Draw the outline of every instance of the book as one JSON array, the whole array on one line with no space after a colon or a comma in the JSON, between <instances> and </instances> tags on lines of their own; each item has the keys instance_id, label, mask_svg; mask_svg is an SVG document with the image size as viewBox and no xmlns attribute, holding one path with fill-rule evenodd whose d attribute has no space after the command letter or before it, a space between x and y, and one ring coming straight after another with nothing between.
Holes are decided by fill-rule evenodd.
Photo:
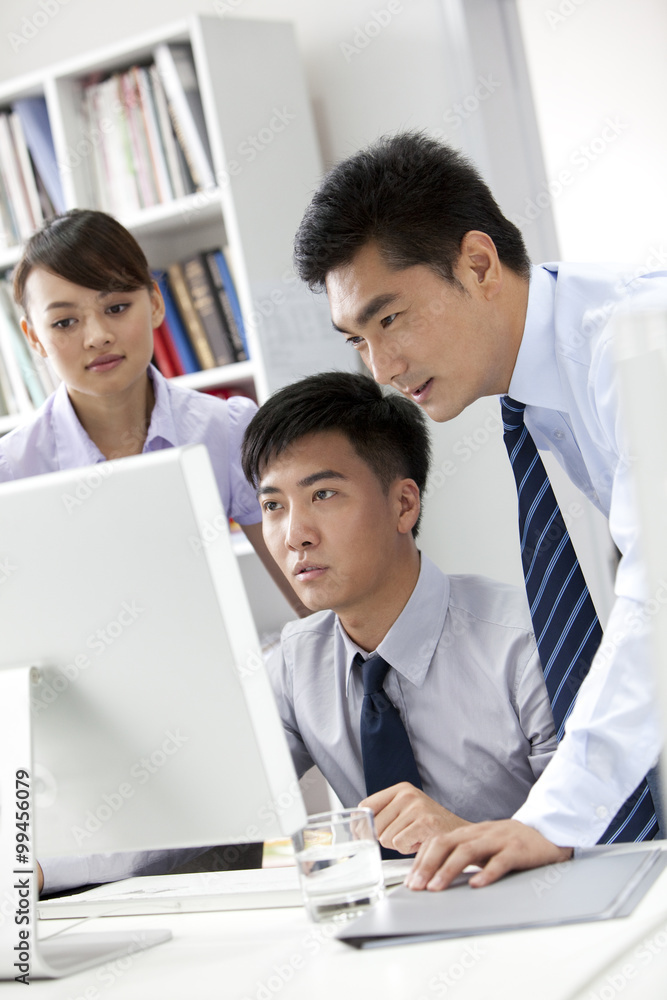
<instances>
[{"instance_id":1,"label":"book","mask_svg":"<svg viewBox=\"0 0 667 1000\"><path fill-rule=\"evenodd\" d=\"M17 161L23 184L24 192L33 228L37 229L43 224L44 220L38 189L23 130L20 117L16 112L12 111L8 117L10 129L16 154Z\"/></svg>"},{"instance_id":2,"label":"book","mask_svg":"<svg viewBox=\"0 0 667 1000\"><path fill-rule=\"evenodd\" d=\"M143 67L133 67L132 71L135 81L141 109L148 150L154 176L158 200L163 203L173 200L174 195L165 156L165 151L160 132L149 71Z\"/></svg>"},{"instance_id":3,"label":"book","mask_svg":"<svg viewBox=\"0 0 667 1000\"><path fill-rule=\"evenodd\" d=\"M164 320L159 327L154 329L154 356L155 362L160 371L167 379L184 373L179 361L177 355L173 350L173 346Z\"/></svg>"},{"instance_id":4,"label":"book","mask_svg":"<svg viewBox=\"0 0 667 1000\"><path fill-rule=\"evenodd\" d=\"M20 118L26 143L35 168L47 192L55 213L60 214L66 210L65 202L45 97L37 96L20 98L14 101L12 107Z\"/></svg>"},{"instance_id":5,"label":"book","mask_svg":"<svg viewBox=\"0 0 667 1000\"><path fill-rule=\"evenodd\" d=\"M173 346L177 354L184 373L193 373L200 370L200 365L193 347L188 336L187 331L173 296L167 276L164 272L153 271L153 277L159 286L165 306L165 323L168 328Z\"/></svg>"},{"instance_id":6,"label":"book","mask_svg":"<svg viewBox=\"0 0 667 1000\"><path fill-rule=\"evenodd\" d=\"M195 186L200 189L214 187L216 183L213 168L210 148L191 46L187 43L162 43L156 47L154 54L157 70L164 87L175 132L187 161Z\"/></svg>"},{"instance_id":7,"label":"book","mask_svg":"<svg viewBox=\"0 0 667 1000\"><path fill-rule=\"evenodd\" d=\"M148 145L148 141L138 88L134 73L131 69L119 75L119 91L122 97L127 127L130 154L141 208L150 207L158 203L157 187Z\"/></svg>"},{"instance_id":8,"label":"book","mask_svg":"<svg viewBox=\"0 0 667 1000\"><path fill-rule=\"evenodd\" d=\"M208 369L216 367L216 362L208 342L204 328L190 296L181 265L176 261L168 267L167 271L174 298L201 368Z\"/></svg>"},{"instance_id":9,"label":"book","mask_svg":"<svg viewBox=\"0 0 667 1000\"><path fill-rule=\"evenodd\" d=\"M221 250L217 249L203 253L211 283L216 292L236 361L243 361L248 359L246 345L241 332L243 328L243 321L235 289Z\"/></svg>"},{"instance_id":10,"label":"book","mask_svg":"<svg viewBox=\"0 0 667 1000\"><path fill-rule=\"evenodd\" d=\"M180 262L192 301L200 319L217 366L222 366L236 361L236 356L223 312L215 289L211 281L204 254L199 253L184 259Z\"/></svg>"},{"instance_id":11,"label":"book","mask_svg":"<svg viewBox=\"0 0 667 1000\"><path fill-rule=\"evenodd\" d=\"M182 198L189 192L192 186L191 178L182 157L169 112L167 99L156 67L154 63L148 70L148 75L155 105L156 115L160 138L163 148L170 182L175 198Z\"/></svg>"},{"instance_id":12,"label":"book","mask_svg":"<svg viewBox=\"0 0 667 1000\"><path fill-rule=\"evenodd\" d=\"M0 113L0 169L14 228L18 241L28 239L36 227L30 211L10 127L8 113Z\"/></svg>"}]
</instances>

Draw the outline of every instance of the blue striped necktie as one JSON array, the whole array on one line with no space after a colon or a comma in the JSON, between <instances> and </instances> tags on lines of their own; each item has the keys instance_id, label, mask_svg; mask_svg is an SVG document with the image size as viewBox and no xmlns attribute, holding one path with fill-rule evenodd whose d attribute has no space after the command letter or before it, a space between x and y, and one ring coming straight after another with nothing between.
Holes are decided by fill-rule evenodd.
<instances>
[{"instance_id":1,"label":"blue striped necktie","mask_svg":"<svg viewBox=\"0 0 667 1000\"><path fill-rule=\"evenodd\" d=\"M573 708L577 693L585 677L602 638L602 631L572 544L545 469L534 443L524 424L524 404L505 396L501 402L505 441L517 485L522 562L528 600L540 657L559 741L563 735L566 721ZM645 778L626 802L600 839L600 843L653 839L658 829L652 799Z\"/></svg>"},{"instance_id":2,"label":"blue striped necktie","mask_svg":"<svg viewBox=\"0 0 667 1000\"><path fill-rule=\"evenodd\" d=\"M390 666L381 656L375 655L364 660L359 652L355 657L354 663L361 666L364 692L360 722L361 747L367 796L403 781L408 781L421 790L422 784L408 735L399 713L386 694L383 685ZM383 846L381 855L386 859L408 857Z\"/></svg>"}]
</instances>

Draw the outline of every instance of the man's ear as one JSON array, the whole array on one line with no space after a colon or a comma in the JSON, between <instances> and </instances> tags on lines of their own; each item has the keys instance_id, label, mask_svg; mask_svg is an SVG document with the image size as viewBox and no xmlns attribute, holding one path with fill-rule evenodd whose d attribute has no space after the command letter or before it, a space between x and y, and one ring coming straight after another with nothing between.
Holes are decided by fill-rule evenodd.
<instances>
[{"instance_id":1,"label":"man's ear","mask_svg":"<svg viewBox=\"0 0 667 1000\"><path fill-rule=\"evenodd\" d=\"M492 298L499 290L502 283L502 268L494 242L488 234L473 230L466 233L461 242L461 252L454 269L456 277L469 289L469 283L482 288L487 298Z\"/></svg>"},{"instance_id":2,"label":"man's ear","mask_svg":"<svg viewBox=\"0 0 667 1000\"><path fill-rule=\"evenodd\" d=\"M397 496L399 507L399 516L397 526L399 533L406 534L411 532L418 519L421 509L419 488L413 479L403 479L396 483Z\"/></svg>"},{"instance_id":3,"label":"man's ear","mask_svg":"<svg viewBox=\"0 0 667 1000\"><path fill-rule=\"evenodd\" d=\"M26 316L23 316L20 323L21 329L31 348L42 357L46 358L47 354L30 323Z\"/></svg>"}]
</instances>

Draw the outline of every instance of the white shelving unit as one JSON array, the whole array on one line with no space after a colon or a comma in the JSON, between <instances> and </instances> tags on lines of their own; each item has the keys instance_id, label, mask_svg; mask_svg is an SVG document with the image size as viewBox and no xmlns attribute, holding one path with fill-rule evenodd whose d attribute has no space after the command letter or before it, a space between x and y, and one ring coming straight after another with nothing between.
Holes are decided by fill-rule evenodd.
<instances>
[{"instance_id":1,"label":"white shelving unit","mask_svg":"<svg viewBox=\"0 0 667 1000\"><path fill-rule=\"evenodd\" d=\"M152 62L155 46L164 41L191 43L218 186L120 218L139 240L153 268L161 268L194 252L228 244L249 345L250 361L179 377L179 382L198 389L216 386L239 386L262 402L270 392L294 378L316 370L354 366L340 338L333 337L326 301L311 295L291 274L292 238L322 170L309 101L292 25L285 23L194 16L116 45L8 82L0 88L0 107L8 107L15 98L41 94L45 96L67 207L95 208L90 150L94 137L85 133L80 111L83 83L92 73L107 74ZM0 250L0 270L10 268L20 256L20 247ZM25 403L18 417L0 418L0 434L32 412Z\"/></svg>"}]
</instances>

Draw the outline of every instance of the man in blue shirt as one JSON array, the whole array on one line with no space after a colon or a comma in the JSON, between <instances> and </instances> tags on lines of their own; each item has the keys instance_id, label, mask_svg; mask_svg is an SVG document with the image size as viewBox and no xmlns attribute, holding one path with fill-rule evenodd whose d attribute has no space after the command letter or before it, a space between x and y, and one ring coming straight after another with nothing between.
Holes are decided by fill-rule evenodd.
<instances>
[{"instance_id":1,"label":"man in blue shirt","mask_svg":"<svg viewBox=\"0 0 667 1000\"><path fill-rule=\"evenodd\" d=\"M648 622L641 605L647 599L637 547L637 520L633 508L630 460L619 419L609 320L622 302L648 306L667 303L666 272L636 275L609 266L550 264L532 268L519 230L504 217L479 173L457 152L420 134L389 137L338 165L323 182L306 213L296 237L295 256L298 272L312 289L327 290L334 325L359 354L378 382L392 385L437 421L448 421L481 396L504 393L526 405L525 424L538 447L551 449L573 481L609 519L610 531L622 555L616 581L616 599L603 641L582 687L552 765L511 820L438 835L422 849L409 882L414 888L444 888L468 862L486 864L471 884L485 885L509 870L566 859L574 847L595 844L626 799L656 762L661 745L648 648Z\"/></svg>"}]
</instances>

